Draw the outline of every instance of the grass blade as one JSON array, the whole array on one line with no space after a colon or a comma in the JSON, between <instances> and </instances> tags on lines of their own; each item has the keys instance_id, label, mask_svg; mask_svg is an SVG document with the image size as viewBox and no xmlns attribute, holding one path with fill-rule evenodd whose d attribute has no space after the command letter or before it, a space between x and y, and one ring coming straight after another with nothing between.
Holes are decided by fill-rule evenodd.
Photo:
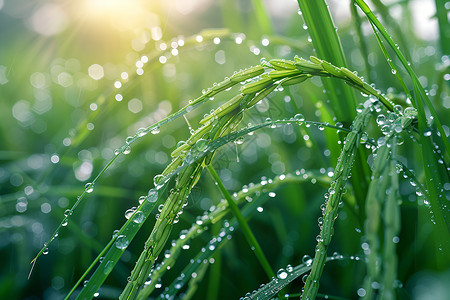
<instances>
[{"instance_id":1,"label":"grass blade","mask_svg":"<svg viewBox=\"0 0 450 300\"><path fill-rule=\"evenodd\" d=\"M347 66L341 43L327 5L324 0L297 0L317 54L321 58L335 65L343 67ZM338 120L348 126L355 116L357 102L354 91L342 82L334 79L323 79L322 81L328 97ZM368 186L366 170L362 167L367 158L361 150L354 168L355 178L359 178L357 182L353 182L353 186L356 194L356 199L363 199ZM332 164L336 163L340 150L335 140L335 137L329 137L327 142L332 155ZM363 203L358 203L361 208Z\"/></svg>"},{"instance_id":2,"label":"grass blade","mask_svg":"<svg viewBox=\"0 0 450 300\"><path fill-rule=\"evenodd\" d=\"M312 267L312 263L306 264L304 263L297 266L293 267L289 265L285 269L281 269L278 273L276 278L272 278L272 280L251 294L250 295L246 295L244 299L270 299L274 296L281 290L294 280L309 271ZM341 255L334 257L327 257L326 262L343 259Z\"/></svg>"},{"instance_id":3,"label":"grass blade","mask_svg":"<svg viewBox=\"0 0 450 300\"><path fill-rule=\"evenodd\" d=\"M263 1L259 0L252 0L252 4L256 17L260 29L264 34L269 35L273 34L273 31L269 16L268 15L264 6L264 5Z\"/></svg>"},{"instance_id":4,"label":"grass blade","mask_svg":"<svg viewBox=\"0 0 450 300\"><path fill-rule=\"evenodd\" d=\"M325 200L326 206L323 215L323 224L321 224L321 230L316 248L315 256L311 272L307 279L302 295L302 299L315 299L318 291L319 282L326 260L326 253L334 231L333 227L338 211L338 206L342 196L345 184L350 176L351 169L359 143L360 135L367 124L370 113L373 108L370 102L363 111L357 115L352 125L352 131L347 136L341 154L334 172L333 179L329 192L329 198Z\"/></svg>"},{"instance_id":5,"label":"grass blade","mask_svg":"<svg viewBox=\"0 0 450 300\"><path fill-rule=\"evenodd\" d=\"M249 245L254 252L261 265L269 278L275 275L273 271L258 242L252 232L247 222L241 213L238 207L224 186L219 176L215 170L211 165L207 165L207 169L214 180L216 184L227 201L230 208L237 220L246 238Z\"/></svg>"},{"instance_id":6,"label":"grass blade","mask_svg":"<svg viewBox=\"0 0 450 300\"><path fill-rule=\"evenodd\" d=\"M147 197L136 211L113 238L99 255L94 262L95 263L105 252L106 254L104 258L78 296L77 299L91 299L101 286L115 266L126 249L138 231L155 207L156 199L147 200ZM89 270L89 269L78 282L67 296L67 300L71 294Z\"/></svg>"},{"instance_id":7,"label":"grass blade","mask_svg":"<svg viewBox=\"0 0 450 300\"><path fill-rule=\"evenodd\" d=\"M418 78L414 71L385 28L375 16L367 4L362 0L354 0L366 15L371 23L380 33L387 42L403 66L406 70L412 81L413 91L413 105L417 108L419 115L419 140L422 144L421 151L429 198L437 227L437 231L444 235L444 239L439 239L442 246L443 251L438 251L438 254L443 263L449 261L445 254L450 250L450 212L445 208L446 196L443 187L443 182L449 182L449 178L448 171L444 169L443 165L439 163L439 158L436 156L431 134L431 131L428 126L425 109L428 109L439 134L438 139L443 143L444 147L442 150L447 160L449 159L450 147L450 143L447 138L441 123L431 102L420 83Z\"/></svg>"},{"instance_id":8,"label":"grass blade","mask_svg":"<svg viewBox=\"0 0 450 300\"><path fill-rule=\"evenodd\" d=\"M329 12L328 7L324 1L297 0L306 24L318 57L326 60L335 65L346 67L346 63L339 38ZM341 121L349 122L355 117L356 99L354 93L350 88L341 82L334 80L323 80L324 87L327 91L327 95L330 99L335 109L336 117ZM316 22L320 19L320 23Z\"/></svg>"}]
</instances>

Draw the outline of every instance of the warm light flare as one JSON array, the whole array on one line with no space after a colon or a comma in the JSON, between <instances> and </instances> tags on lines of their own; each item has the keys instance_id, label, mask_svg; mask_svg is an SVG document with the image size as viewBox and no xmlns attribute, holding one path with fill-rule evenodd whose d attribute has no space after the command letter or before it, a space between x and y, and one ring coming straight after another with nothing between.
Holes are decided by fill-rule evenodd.
<instances>
[{"instance_id":1,"label":"warm light flare","mask_svg":"<svg viewBox=\"0 0 450 300\"><path fill-rule=\"evenodd\" d=\"M91 19L95 19L97 21L107 21L111 22L120 29L125 30L136 28L142 26L145 21L145 15L149 13L145 4L142 0L84 0L82 9L85 16Z\"/></svg>"},{"instance_id":2,"label":"warm light flare","mask_svg":"<svg viewBox=\"0 0 450 300\"><path fill-rule=\"evenodd\" d=\"M134 6L138 1L116 0L85 0L86 4L93 12L104 13L116 13L120 11L127 10L130 6Z\"/></svg>"}]
</instances>

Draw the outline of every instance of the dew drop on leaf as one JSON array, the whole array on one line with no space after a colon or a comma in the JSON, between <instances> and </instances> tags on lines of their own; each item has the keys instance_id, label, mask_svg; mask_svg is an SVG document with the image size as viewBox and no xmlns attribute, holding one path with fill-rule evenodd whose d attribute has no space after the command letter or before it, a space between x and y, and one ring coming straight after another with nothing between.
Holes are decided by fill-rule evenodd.
<instances>
[{"instance_id":1,"label":"dew drop on leaf","mask_svg":"<svg viewBox=\"0 0 450 300\"><path fill-rule=\"evenodd\" d=\"M137 211L139 212L136 212L134 216L133 221L134 222L138 224L142 223L145 217L144 213L141 211Z\"/></svg>"},{"instance_id":2,"label":"dew drop on leaf","mask_svg":"<svg viewBox=\"0 0 450 300\"><path fill-rule=\"evenodd\" d=\"M282 268L278 270L277 274L277 278L282 279L286 279L288 275L288 274L285 269Z\"/></svg>"},{"instance_id":3,"label":"dew drop on leaf","mask_svg":"<svg viewBox=\"0 0 450 300\"><path fill-rule=\"evenodd\" d=\"M122 152L125 156L126 155L130 153L131 152L131 148L132 147L128 146L124 148Z\"/></svg>"},{"instance_id":4,"label":"dew drop on leaf","mask_svg":"<svg viewBox=\"0 0 450 300\"><path fill-rule=\"evenodd\" d=\"M156 202L158 198L158 191L155 189L150 189L147 196L147 200L152 203Z\"/></svg>"},{"instance_id":5,"label":"dew drop on leaf","mask_svg":"<svg viewBox=\"0 0 450 300\"><path fill-rule=\"evenodd\" d=\"M91 193L94 189L94 184L92 183L86 183L85 188L85 190L87 193Z\"/></svg>"},{"instance_id":6,"label":"dew drop on leaf","mask_svg":"<svg viewBox=\"0 0 450 300\"><path fill-rule=\"evenodd\" d=\"M125 235L119 235L117 238L116 242L115 244L116 248L123 250L126 249L129 243L129 242Z\"/></svg>"},{"instance_id":7,"label":"dew drop on leaf","mask_svg":"<svg viewBox=\"0 0 450 300\"><path fill-rule=\"evenodd\" d=\"M312 259L309 255L304 255L302 259L302 262L308 266L310 266L311 265L313 260Z\"/></svg>"},{"instance_id":8,"label":"dew drop on leaf","mask_svg":"<svg viewBox=\"0 0 450 300\"><path fill-rule=\"evenodd\" d=\"M158 126L156 127L154 127L151 131L151 133L155 135L159 133L160 131L160 127Z\"/></svg>"}]
</instances>

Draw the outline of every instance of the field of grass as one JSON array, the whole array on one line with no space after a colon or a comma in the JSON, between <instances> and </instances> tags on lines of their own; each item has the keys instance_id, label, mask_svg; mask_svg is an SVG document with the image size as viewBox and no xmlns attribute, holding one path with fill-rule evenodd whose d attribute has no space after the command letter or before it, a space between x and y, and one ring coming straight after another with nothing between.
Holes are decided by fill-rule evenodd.
<instances>
[{"instance_id":1,"label":"field of grass","mask_svg":"<svg viewBox=\"0 0 450 300\"><path fill-rule=\"evenodd\" d=\"M0 208L0 299L291 299L449 299L450 279L450 122L450 28L447 17L450 7L446 1L315 0L281 1L177 1L110 0L0 1Z\"/></svg>"}]
</instances>

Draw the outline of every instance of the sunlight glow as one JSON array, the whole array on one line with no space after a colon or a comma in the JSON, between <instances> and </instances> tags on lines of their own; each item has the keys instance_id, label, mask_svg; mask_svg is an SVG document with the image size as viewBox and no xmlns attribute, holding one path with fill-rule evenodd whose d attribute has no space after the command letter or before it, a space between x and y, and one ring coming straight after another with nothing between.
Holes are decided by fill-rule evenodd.
<instances>
[{"instance_id":1,"label":"sunlight glow","mask_svg":"<svg viewBox=\"0 0 450 300\"><path fill-rule=\"evenodd\" d=\"M97 21L105 21L107 20L113 23L118 29L126 30L133 29L141 26L145 21L145 15L148 14L145 3L141 0L83 0L82 10L85 12L85 16L91 19L95 19Z\"/></svg>"},{"instance_id":2,"label":"sunlight glow","mask_svg":"<svg viewBox=\"0 0 450 300\"><path fill-rule=\"evenodd\" d=\"M129 7L130 3L130 2L134 2L136 1L116 0L86 0L87 4L94 10L95 10L108 13L109 12L115 12L120 11Z\"/></svg>"}]
</instances>

